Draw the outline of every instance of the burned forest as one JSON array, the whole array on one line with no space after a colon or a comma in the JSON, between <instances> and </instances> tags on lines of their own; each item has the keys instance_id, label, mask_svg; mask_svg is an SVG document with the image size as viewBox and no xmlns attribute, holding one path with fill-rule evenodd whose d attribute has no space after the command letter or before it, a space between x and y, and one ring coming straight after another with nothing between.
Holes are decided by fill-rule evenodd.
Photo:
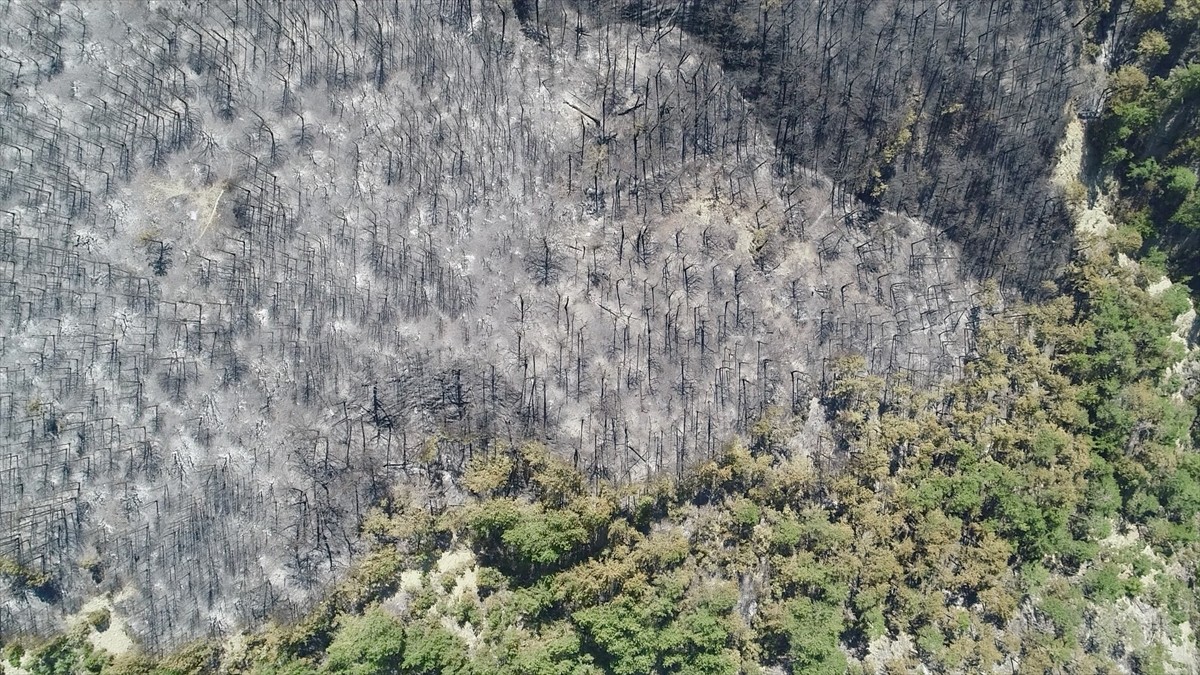
<instances>
[{"instance_id":1,"label":"burned forest","mask_svg":"<svg viewBox=\"0 0 1200 675\"><path fill-rule=\"evenodd\" d=\"M684 485L697 467L727 456L733 438L764 438L764 420L788 420L789 432L758 443L756 453L805 458L821 476L855 470L859 457L845 417L864 397L878 396L878 411L903 408L910 394L970 376L981 357L980 329L1018 304L1053 296L1077 246L1063 191L1049 180L1074 103L1090 93L1080 63L1091 2L922 0L500 0L116 2L0 0L0 574L0 638L57 633L90 597L109 594L141 649L155 654L264 623L300 621L372 551L363 523L402 487L430 518L473 500L463 474L532 441L580 477L584 493L671 479ZM845 393L847 362L879 385L873 395Z\"/></svg>"},{"instance_id":2,"label":"burned forest","mask_svg":"<svg viewBox=\"0 0 1200 675\"><path fill-rule=\"evenodd\" d=\"M675 24L715 48L730 79L755 106L785 166L822 172L858 198L866 208L906 214L924 220L961 247L960 268L970 276L999 278L1006 288L1035 296L1042 281L1054 277L1068 256L1072 234L1061 195L1046 182L1066 121L1064 105L1087 95L1093 83L1075 68L1083 40L1076 26L1097 9L1073 2L872 2L868 0L765 3L761 2L621 2L612 14L643 25Z\"/></svg>"}]
</instances>

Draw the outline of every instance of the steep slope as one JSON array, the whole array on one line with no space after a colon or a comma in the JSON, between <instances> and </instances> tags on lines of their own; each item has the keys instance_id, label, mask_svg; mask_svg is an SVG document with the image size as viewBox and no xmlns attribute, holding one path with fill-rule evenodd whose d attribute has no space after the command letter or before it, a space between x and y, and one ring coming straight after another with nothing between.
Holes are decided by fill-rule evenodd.
<instances>
[{"instance_id":1,"label":"steep slope","mask_svg":"<svg viewBox=\"0 0 1200 675\"><path fill-rule=\"evenodd\" d=\"M1088 129L1088 138L1096 153L1095 172L1117 183L1110 191L1115 202L1113 210L1130 252L1157 266L1164 267L1176 278L1189 282L1195 291L1200 260L1197 256L1196 233L1200 225L1200 190L1197 185L1200 168L1200 75L1200 5L1187 1L1113 3L1098 22L1092 38L1101 43L1098 65L1107 70L1106 79L1109 84L1096 106L1095 119Z\"/></svg>"},{"instance_id":2,"label":"steep slope","mask_svg":"<svg viewBox=\"0 0 1200 675\"><path fill-rule=\"evenodd\" d=\"M590 10L658 27L678 25L715 48L732 77L767 122L781 162L822 171L867 204L924 218L963 248L962 269L975 276L999 279L1004 288L1036 296L1043 281L1058 276L1070 250L1071 228L1059 193L1048 185L1055 149L1066 122L1065 103L1086 93L1089 77L1077 69L1084 41L1079 26L1095 13L1089 3L1036 0L1017 2L947 2L899 0L785 0L780 2L643 0L579 1Z\"/></svg>"}]
</instances>

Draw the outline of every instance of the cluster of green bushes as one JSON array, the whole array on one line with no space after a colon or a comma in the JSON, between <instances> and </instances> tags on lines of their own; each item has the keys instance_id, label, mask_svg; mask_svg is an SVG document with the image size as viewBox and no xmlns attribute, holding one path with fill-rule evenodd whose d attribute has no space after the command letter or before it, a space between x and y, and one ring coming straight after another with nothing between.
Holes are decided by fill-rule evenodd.
<instances>
[{"instance_id":1,"label":"cluster of green bushes","mask_svg":"<svg viewBox=\"0 0 1200 675\"><path fill-rule=\"evenodd\" d=\"M50 574L33 569L7 557L0 557L0 581L4 581L20 589L28 589L41 596L54 595L58 593L57 580Z\"/></svg>"},{"instance_id":2,"label":"cluster of green bushes","mask_svg":"<svg viewBox=\"0 0 1200 675\"><path fill-rule=\"evenodd\" d=\"M1105 166L1121 182L1119 217L1140 253L1166 257L1175 278L1192 278L1200 268L1196 245L1200 231L1200 192L1197 188L1197 171L1200 167L1200 71L1196 35L1200 33L1200 5L1190 0L1139 0L1126 10L1133 14L1117 48L1117 62L1121 64L1110 76L1109 96L1101 120L1091 129L1091 138Z\"/></svg>"}]
</instances>

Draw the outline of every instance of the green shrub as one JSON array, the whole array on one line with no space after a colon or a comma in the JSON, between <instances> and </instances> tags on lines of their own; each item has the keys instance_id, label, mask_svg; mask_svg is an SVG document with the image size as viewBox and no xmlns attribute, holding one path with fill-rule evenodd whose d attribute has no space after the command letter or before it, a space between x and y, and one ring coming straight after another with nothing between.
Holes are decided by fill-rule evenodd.
<instances>
[{"instance_id":1,"label":"green shrub","mask_svg":"<svg viewBox=\"0 0 1200 675\"><path fill-rule=\"evenodd\" d=\"M1136 51L1140 59L1147 62L1152 62L1169 53L1171 48L1170 44L1166 37L1161 31L1153 30L1147 30L1141 37L1136 48Z\"/></svg>"},{"instance_id":2,"label":"green shrub","mask_svg":"<svg viewBox=\"0 0 1200 675\"><path fill-rule=\"evenodd\" d=\"M441 626L430 622L422 622L409 628L406 636L407 642L404 649L401 671L407 675L453 675L466 672L468 664L467 646L459 637L451 633Z\"/></svg>"},{"instance_id":3,"label":"green shrub","mask_svg":"<svg viewBox=\"0 0 1200 675\"><path fill-rule=\"evenodd\" d=\"M8 645L4 649L4 657L10 665L15 668L20 666L21 659L24 655L25 651L23 646L18 643L13 643Z\"/></svg>"},{"instance_id":4,"label":"green shrub","mask_svg":"<svg viewBox=\"0 0 1200 675\"><path fill-rule=\"evenodd\" d=\"M1120 567L1112 562L1107 563L1101 563L1088 570L1083 576L1083 590L1086 597L1093 600L1109 603L1127 595L1131 589L1135 593L1138 585L1136 579L1123 580L1120 576L1121 572Z\"/></svg>"},{"instance_id":5,"label":"green shrub","mask_svg":"<svg viewBox=\"0 0 1200 675\"><path fill-rule=\"evenodd\" d=\"M761 520L761 510L758 505L749 499L741 498L736 498L730 506L730 511L733 521L734 527L741 533L747 533L755 527Z\"/></svg>"},{"instance_id":6,"label":"green shrub","mask_svg":"<svg viewBox=\"0 0 1200 675\"><path fill-rule=\"evenodd\" d=\"M353 675L366 675L396 671L405 656L406 638L404 629L397 621L375 606L362 615L346 615L338 618L338 628L326 652L322 670L329 673L347 673Z\"/></svg>"},{"instance_id":7,"label":"green shrub","mask_svg":"<svg viewBox=\"0 0 1200 675\"><path fill-rule=\"evenodd\" d=\"M1176 195L1183 196L1191 192L1197 186L1197 175L1191 170L1185 167L1173 167L1164 172L1165 186L1168 191Z\"/></svg>"}]
</instances>

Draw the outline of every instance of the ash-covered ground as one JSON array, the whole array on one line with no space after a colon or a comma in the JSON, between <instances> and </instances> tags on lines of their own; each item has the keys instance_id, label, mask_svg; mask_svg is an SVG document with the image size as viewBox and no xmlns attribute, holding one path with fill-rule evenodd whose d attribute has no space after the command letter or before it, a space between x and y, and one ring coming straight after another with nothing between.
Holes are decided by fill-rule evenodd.
<instances>
[{"instance_id":1,"label":"ash-covered ground","mask_svg":"<svg viewBox=\"0 0 1200 675\"><path fill-rule=\"evenodd\" d=\"M564 4L440 2L306 2L96 3L11 1L0 7L0 395L0 556L56 579L37 590L12 584L0 594L0 634L52 630L87 598L124 587L118 608L145 647L159 649L275 616L296 617L355 559L359 517L398 483L424 490L432 509L456 499L452 479L471 455L541 438L595 479L626 481L679 470L712 454L771 410L807 415L830 359L856 352L892 386L953 375L967 352L978 290L959 276L959 253L938 227L861 205L822 175L795 168L711 54L676 27L591 20ZM819 451L807 438L794 452Z\"/></svg>"}]
</instances>

